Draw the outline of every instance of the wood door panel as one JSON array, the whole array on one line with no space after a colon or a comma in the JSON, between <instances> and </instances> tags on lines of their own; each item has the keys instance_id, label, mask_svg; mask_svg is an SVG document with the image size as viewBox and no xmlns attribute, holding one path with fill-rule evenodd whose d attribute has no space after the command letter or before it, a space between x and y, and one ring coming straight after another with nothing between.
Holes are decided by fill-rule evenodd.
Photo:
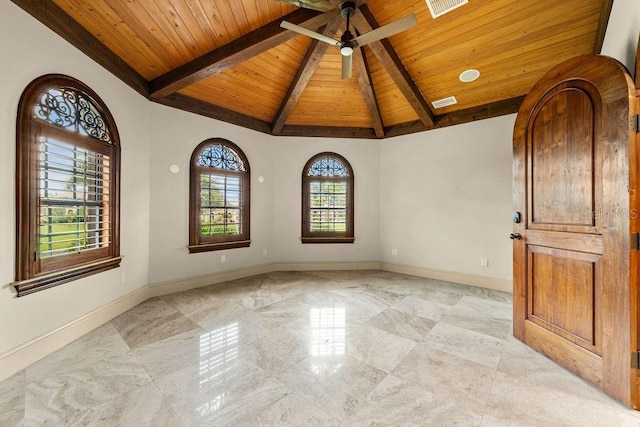
<instances>
[{"instance_id":1,"label":"wood door panel","mask_svg":"<svg viewBox=\"0 0 640 427\"><path fill-rule=\"evenodd\" d=\"M601 333L601 255L542 247L528 246L529 285L528 312L528 320L582 347L600 355L602 342Z\"/></svg>"},{"instance_id":2,"label":"wood door panel","mask_svg":"<svg viewBox=\"0 0 640 427\"><path fill-rule=\"evenodd\" d=\"M545 355L556 362L579 375L597 386L601 387L603 380L603 358L549 331L530 321L525 321L524 326L527 339L526 344Z\"/></svg>"},{"instance_id":3,"label":"wood door panel","mask_svg":"<svg viewBox=\"0 0 640 427\"><path fill-rule=\"evenodd\" d=\"M590 234L570 232L558 232L543 230L528 230L526 237L526 244L529 245L571 250L577 250L584 252L598 254L602 254L604 249L604 243L601 235L597 234Z\"/></svg>"},{"instance_id":4,"label":"wood door panel","mask_svg":"<svg viewBox=\"0 0 640 427\"><path fill-rule=\"evenodd\" d=\"M599 154L595 141L596 126L595 117L600 112L599 103L592 86L583 82L575 84L568 82L558 86L542 99L533 113L530 125L527 150L529 163L528 171L529 191L529 227L533 229L545 229L561 231L595 232L596 220L599 204L598 193L600 171Z\"/></svg>"}]
</instances>

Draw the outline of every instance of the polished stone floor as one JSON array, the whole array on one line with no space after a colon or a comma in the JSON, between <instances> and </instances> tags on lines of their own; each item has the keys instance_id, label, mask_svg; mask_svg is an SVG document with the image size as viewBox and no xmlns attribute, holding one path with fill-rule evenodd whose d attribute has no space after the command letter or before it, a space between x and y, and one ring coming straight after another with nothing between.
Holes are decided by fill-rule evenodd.
<instances>
[{"instance_id":1,"label":"polished stone floor","mask_svg":"<svg viewBox=\"0 0 640 427\"><path fill-rule=\"evenodd\" d=\"M273 273L148 300L0 384L0 426L60 425L149 426L237 425L360 426L372 425L553 426L640 426L640 414L626 409L594 388L511 337L511 294L385 272L365 271L360 272L301 272Z\"/></svg>"}]
</instances>

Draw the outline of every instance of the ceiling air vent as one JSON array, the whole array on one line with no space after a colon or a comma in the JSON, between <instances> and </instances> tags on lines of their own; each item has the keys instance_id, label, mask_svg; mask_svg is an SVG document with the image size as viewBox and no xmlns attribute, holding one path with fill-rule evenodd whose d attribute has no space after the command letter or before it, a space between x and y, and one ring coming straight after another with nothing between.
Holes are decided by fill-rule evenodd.
<instances>
[{"instance_id":1,"label":"ceiling air vent","mask_svg":"<svg viewBox=\"0 0 640 427\"><path fill-rule=\"evenodd\" d=\"M426 0L426 2L433 18L436 18L461 6L468 3L468 0Z\"/></svg>"},{"instance_id":2,"label":"ceiling air vent","mask_svg":"<svg viewBox=\"0 0 640 427\"><path fill-rule=\"evenodd\" d=\"M457 101L454 95L449 97L438 100L432 102L433 107L437 109L438 108L440 108L452 105L457 104Z\"/></svg>"}]
</instances>

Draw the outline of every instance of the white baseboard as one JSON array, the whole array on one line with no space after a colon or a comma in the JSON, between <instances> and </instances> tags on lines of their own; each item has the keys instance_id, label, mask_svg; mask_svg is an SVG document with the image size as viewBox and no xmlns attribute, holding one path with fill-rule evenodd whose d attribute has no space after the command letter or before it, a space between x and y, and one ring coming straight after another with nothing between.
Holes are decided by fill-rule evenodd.
<instances>
[{"instance_id":1,"label":"white baseboard","mask_svg":"<svg viewBox=\"0 0 640 427\"><path fill-rule=\"evenodd\" d=\"M315 271L338 270L381 270L381 262L282 262L272 264L273 268L272 271Z\"/></svg>"},{"instance_id":2,"label":"white baseboard","mask_svg":"<svg viewBox=\"0 0 640 427\"><path fill-rule=\"evenodd\" d=\"M380 262L283 262L265 264L213 273L195 277L152 284L147 285L67 324L0 355L0 381L9 377L58 349L150 298L252 276L277 271L367 270L382 270L404 274L494 289L508 292L512 292L512 282L508 280L446 271L428 269L406 265Z\"/></svg>"},{"instance_id":3,"label":"white baseboard","mask_svg":"<svg viewBox=\"0 0 640 427\"><path fill-rule=\"evenodd\" d=\"M160 296L185 291L191 289L212 285L232 280L240 279L273 271L272 264L261 264L259 265L217 272L199 276L157 283L148 285L150 292L150 297Z\"/></svg>"},{"instance_id":4,"label":"white baseboard","mask_svg":"<svg viewBox=\"0 0 640 427\"><path fill-rule=\"evenodd\" d=\"M126 295L75 320L13 349L0 355L0 381L9 377L78 338L93 330L146 300L150 297L148 287L145 286Z\"/></svg>"},{"instance_id":5,"label":"white baseboard","mask_svg":"<svg viewBox=\"0 0 640 427\"><path fill-rule=\"evenodd\" d=\"M503 291L511 293L513 288L512 284L512 280L474 275L449 271L430 269L401 264L388 263L382 262L381 269L387 271L444 281L468 285Z\"/></svg>"},{"instance_id":6,"label":"white baseboard","mask_svg":"<svg viewBox=\"0 0 640 427\"><path fill-rule=\"evenodd\" d=\"M149 285L151 297L165 295L205 286L207 286L257 275L277 271L308 271L331 270L376 270L380 269L380 262L288 262L286 263L275 263L263 264L208 274L194 277L163 282Z\"/></svg>"}]
</instances>

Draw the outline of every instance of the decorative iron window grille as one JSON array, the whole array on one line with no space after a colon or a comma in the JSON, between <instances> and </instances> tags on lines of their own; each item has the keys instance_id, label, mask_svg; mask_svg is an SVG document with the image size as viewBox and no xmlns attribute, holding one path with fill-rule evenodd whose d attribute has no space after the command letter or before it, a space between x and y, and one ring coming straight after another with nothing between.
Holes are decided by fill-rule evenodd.
<instances>
[{"instance_id":1,"label":"decorative iron window grille","mask_svg":"<svg viewBox=\"0 0 640 427\"><path fill-rule=\"evenodd\" d=\"M234 143L220 139L212 139L204 142L197 147L192 156L191 171L190 236L189 252L196 252L249 246L249 166L245 155Z\"/></svg>"},{"instance_id":2,"label":"decorative iron window grille","mask_svg":"<svg viewBox=\"0 0 640 427\"><path fill-rule=\"evenodd\" d=\"M316 160L310 167L308 172L308 176L340 177L348 177L349 175L346 168L339 160L328 155L324 155Z\"/></svg>"},{"instance_id":3,"label":"decorative iron window grille","mask_svg":"<svg viewBox=\"0 0 640 427\"><path fill-rule=\"evenodd\" d=\"M47 92L43 93L39 103L35 106L34 111L35 117L53 125L59 126L72 132L90 136L104 142L111 143L111 137L104 118L95 104L86 96L74 89L64 87L62 88L51 88Z\"/></svg>"},{"instance_id":4,"label":"decorative iron window grille","mask_svg":"<svg viewBox=\"0 0 640 427\"><path fill-rule=\"evenodd\" d=\"M198 161L198 166L204 166L218 169L239 171L246 172L245 164L237 152L231 148L221 144L213 144L206 147L199 156Z\"/></svg>"}]
</instances>

